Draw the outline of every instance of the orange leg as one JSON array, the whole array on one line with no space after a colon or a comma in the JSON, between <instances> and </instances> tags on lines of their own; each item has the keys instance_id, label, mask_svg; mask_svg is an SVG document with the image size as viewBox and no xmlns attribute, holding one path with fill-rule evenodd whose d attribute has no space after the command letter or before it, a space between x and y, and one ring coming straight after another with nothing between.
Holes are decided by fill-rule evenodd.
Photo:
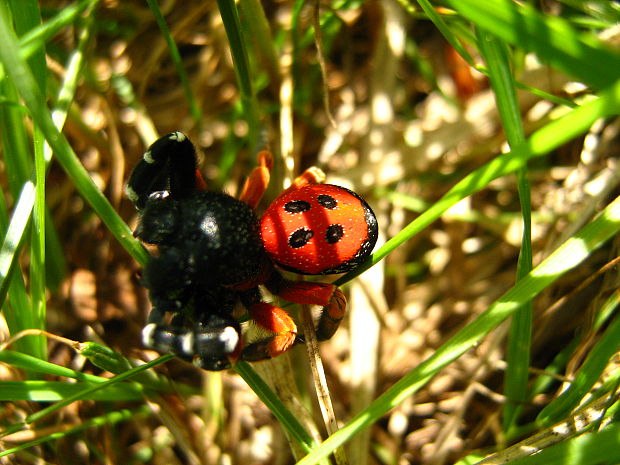
<instances>
[{"instance_id":1,"label":"orange leg","mask_svg":"<svg viewBox=\"0 0 620 465\"><path fill-rule=\"evenodd\" d=\"M317 325L316 331L317 339L320 341L328 340L332 337L338 328L346 312L346 299L341 291L337 288L336 288L329 304L323 308Z\"/></svg>"},{"instance_id":2,"label":"orange leg","mask_svg":"<svg viewBox=\"0 0 620 465\"><path fill-rule=\"evenodd\" d=\"M296 190L305 186L309 184L316 184L324 182L326 177L324 172L320 168L314 167L310 167L297 177L293 181L289 187L283 191L282 195L291 191Z\"/></svg>"},{"instance_id":3,"label":"orange leg","mask_svg":"<svg viewBox=\"0 0 620 465\"><path fill-rule=\"evenodd\" d=\"M251 306L249 309L250 314L254 322L262 328L274 334L274 335L250 344L245 347L241 354L241 359L247 361L256 361L263 360L275 357L283 353L295 344L297 337L297 328L293 320L285 310L265 302L260 302Z\"/></svg>"},{"instance_id":4,"label":"orange leg","mask_svg":"<svg viewBox=\"0 0 620 465\"><path fill-rule=\"evenodd\" d=\"M273 158L271 154L268 150L263 150L258 153L258 165L252 171L246 180L241 192L239 199L254 209L258 204L266 191L270 178L270 172L273 166Z\"/></svg>"},{"instance_id":5,"label":"orange leg","mask_svg":"<svg viewBox=\"0 0 620 465\"><path fill-rule=\"evenodd\" d=\"M273 158L270 150L262 150L257 154L258 164L252 171L246 180L239 196L239 199L254 209L258 204L262 198L267 188L270 178L270 173L273 167ZM316 167L311 167L294 179L290 186L281 193L281 195L300 188L310 184L324 183L325 177L324 171Z\"/></svg>"},{"instance_id":6,"label":"orange leg","mask_svg":"<svg viewBox=\"0 0 620 465\"><path fill-rule=\"evenodd\" d=\"M316 330L317 340L322 341L331 338L338 328L346 312L346 299L341 291L337 287L332 284L316 282L296 281L286 280L278 273L274 273L271 279L264 284L271 292L291 302L309 305L319 305L323 306Z\"/></svg>"},{"instance_id":7,"label":"orange leg","mask_svg":"<svg viewBox=\"0 0 620 465\"><path fill-rule=\"evenodd\" d=\"M199 190L203 190L203 191L207 189L207 185L202 175L198 169L196 169L195 174L195 180L196 186Z\"/></svg>"}]
</instances>

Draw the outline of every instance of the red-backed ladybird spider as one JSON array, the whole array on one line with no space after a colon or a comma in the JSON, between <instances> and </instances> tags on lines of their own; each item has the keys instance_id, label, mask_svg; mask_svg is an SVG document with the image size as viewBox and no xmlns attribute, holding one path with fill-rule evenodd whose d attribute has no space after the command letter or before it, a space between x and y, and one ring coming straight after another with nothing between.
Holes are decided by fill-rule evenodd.
<instances>
[{"instance_id":1,"label":"red-backed ladybird spider","mask_svg":"<svg viewBox=\"0 0 620 465\"><path fill-rule=\"evenodd\" d=\"M311 169L299 176L269 207L260 221L254 211L267 187L273 162L269 151L259 151L257 164L246 181L238 200L224 193L208 191L197 169L197 159L193 144L182 132L173 132L155 141L132 171L125 192L139 212L139 222L134 234L145 243L157 246L157 253L150 258L142 273L142 280L149 293L152 309L143 332L144 345L160 352L174 354L207 370L227 369L238 360L257 361L277 356L303 340L293 320L285 310L262 300L259 285L291 303L323 306L316 328L317 340L327 340L334 334L345 314L346 298L334 284L289 280L284 278L274 265L302 274L330 274L350 271L369 257L377 238L377 222L372 210L358 195L342 187L317 183L321 180L320 171ZM240 324L233 311L239 302L244 306L253 322L268 333L267 337L244 344Z\"/></svg>"}]
</instances>

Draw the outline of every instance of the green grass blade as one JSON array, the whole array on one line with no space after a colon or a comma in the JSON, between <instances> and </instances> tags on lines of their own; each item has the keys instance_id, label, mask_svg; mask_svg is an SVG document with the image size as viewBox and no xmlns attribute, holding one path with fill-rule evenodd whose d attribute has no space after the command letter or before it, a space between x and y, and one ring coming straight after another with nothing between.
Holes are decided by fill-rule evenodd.
<instances>
[{"instance_id":1,"label":"green grass blade","mask_svg":"<svg viewBox=\"0 0 620 465\"><path fill-rule=\"evenodd\" d=\"M0 250L0 301L4 301L10 281L10 272L23 243L25 233L35 201L36 174L32 174L31 179L22 185L13 214ZM60 129L64 124L69 106L73 100L84 58L84 52L91 36L94 16L89 15L81 32L77 49L71 56L67 67L67 71L59 92L57 100L57 106L52 113L52 119ZM51 236L55 236L55 230L48 227L47 241L51 252L47 265L51 268L55 274L61 273L64 267L57 240L52 240ZM32 327L32 323L15 323L9 325L12 333ZM44 153L45 163L49 165L52 155L51 148L46 144ZM23 344L22 340L16 342L20 348ZM60 280L60 276L54 276L56 283ZM19 125L17 131L21 131L22 125ZM9 313L9 318L15 319ZM12 292L13 296L19 292ZM24 308L21 305L15 308ZM55 265L52 269L51 262Z\"/></svg>"},{"instance_id":2,"label":"green grass blade","mask_svg":"<svg viewBox=\"0 0 620 465\"><path fill-rule=\"evenodd\" d=\"M508 47L494 36L484 31L477 30L477 35L479 47L487 65L490 81L495 97L499 114L508 142L512 146L522 143L525 139L521 118L521 113L516 96L516 87L513 71L510 60Z\"/></svg>"},{"instance_id":3,"label":"green grass blade","mask_svg":"<svg viewBox=\"0 0 620 465\"><path fill-rule=\"evenodd\" d=\"M235 365L235 369L238 373L276 417L284 429L289 432L292 438L294 438L305 452L309 452L316 447L316 444L310 435L297 420L294 415L290 412L257 373L251 367L247 362L240 362Z\"/></svg>"},{"instance_id":4,"label":"green grass blade","mask_svg":"<svg viewBox=\"0 0 620 465\"><path fill-rule=\"evenodd\" d=\"M2 350L0 353L0 362L6 363L18 368L25 370L36 372L47 375L70 378L91 383L103 383L109 379L80 372L61 366L18 352L10 350Z\"/></svg>"},{"instance_id":5,"label":"green grass blade","mask_svg":"<svg viewBox=\"0 0 620 465\"><path fill-rule=\"evenodd\" d=\"M6 450L0 451L0 457L5 457L37 445L43 444L50 441L62 439L72 434L78 433L85 430L106 425L113 425L122 421L129 420L134 420L144 416L148 415L152 412L149 406L144 405L135 410L131 410L125 409L111 412L99 417L93 418L77 426L64 431L49 434L35 440L27 442Z\"/></svg>"},{"instance_id":6,"label":"green grass blade","mask_svg":"<svg viewBox=\"0 0 620 465\"><path fill-rule=\"evenodd\" d=\"M41 18L38 0L10 0L10 3L16 32L19 37L23 35L40 25ZM28 58L28 64L35 77L37 83L42 91L46 90L47 70L45 55L45 46L44 42L40 42L38 47L32 52Z\"/></svg>"},{"instance_id":7,"label":"green grass blade","mask_svg":"<svg viewBox=\"0 0 620 465\"><path fill-rule=\"evenodd\" d=\"M34 132L35 160L35 202L33 213L31 245L29 274L30 278L30 295L32 306L33 320L36 328L44 329L46 320L46 304L47 300L46 291L46 209L45 180L46 164L44 158L44 138L36 127ZM33 337L38 346L38 352L42 357L46 357L47 348L45 339L42 335Z\"/></svg>"},{"instance_id":8,"label":"green grass blade","mask_svg":"<svg viewBox=\"0 0 620 465\"><path fill-rule=\"evenodd\" d=\"M0 251L0 260L2 267L0 274L0 299L4 304L8 288L12 290L8 303L3 306L9 328L12 333L28 328L42 328L45 322L37 310L40 306L35 309L26 293L26 289L21 272L12 266L14 259L26 242L25 235L30 223L30 212L18 210L13 213L18 216L16 223L8 227L3 242L6 247ZM21 187L27 179L33 165L31 156L32 152L24 119L26 113L20 105L3 105L0 109L0 131L10 191L15 200ZM46 352L43 340L37 336L29 336L17 342L20 350L39 357L44 357ZM4 76L2 90L6 98L10 101L19 101L15 87L8 77ZM11 16L6 2L0 9L5 14ZM26 27L27 21L22 18L18 21L22 27ZM22 209L25 205L18 200L16 208ZM29 192L29 200L34 201L33 192ZM37 59L31 61L37 63Z\"/></svg>"},{"instance_id":9,"label":"green grass blade","mask_svg":"<svg viewBox=\"0 0 620 465\"><path fill-rule=\"evenodd\" d=\"M76 18L87 9L92 7L100 0L83 0L77 3L63 7L56 16L44 23L30 29L20 36L20 52L25 60L33 55L36 51L41 49L43 43L49 40L63 28L75 22Z\"/></svg>"},{"instance_id":10,"label":"green grass blade","mask_svg":"<svg viewBox=\"0 0 620 465\"><path fill-rule=\"evenodd\" d=\"M450 44L469 65L478 71L488 76L489 71L484 67L476 63L471 55L461 43L457 36L452 30L448 22L444 21L442 15L438 14L428 0L417 0L427 16L438 29ZM518 81L514 84L519 88L525 90L541 98L557 104L567 106L571 108L576 106L572 101L559 97L556 95L541 90Z\"/></svg>"},{"instance_id":11,"label":"green grass blade","mask_svg":"<svg viewBox=\"0 0 620 465\"><path fill-rule=\"evenodd\" d=\"M148 258L148 254L142 245L133 236L128 226L119 216L109 202L99 190L73 151L65 136L56 128L33 77L18 52L18 41L11 28L9 19L5 13L0 10L0 40L4 45L0 50L0 58L7 72L15 83L35 122L41 129L58 160L80 193L91 206L121 244L141 265L145 264Z\"/></svg>"},{"instance_id":12,"label":"green grass blade","mask_svg":"<svg viewBox=\"0 0 620 465\"><path fill-rule=\"evenodd\" d=\"M57 402L69 397L79 399L82 394L93 386L91 384L82 382L73 383L69 383L57 381L36 381L8 381L0 382L0 399L9 402L23 401L42 402ZM83 399L99 401L135 401L143 399L144 395L143 390L139 384L122 383L124 384L109 386L95 392L89 392L88 396Z\"/></svg>"},{"instance_id":13,"label":"green grass blade","mask_svg":"<svg viewBox=\"0 0 620 465\"><path fill-rule=\"evenodd\" d=\"M185 96L190 108L190 111L197 126L199 127L202 119L202 114L190 85L189 79L184 67L182 61L178 48L171 34L167 24L162 14L158 4L155 0L147 0L147 3L152 12L159 27L163 37L167 43L170 55L182 85Z\"/></svg>"},{"instance_id":14,"label":"green grass blade","mask_svg":"<svg viewBox=\"0 0 620 465\"><path fill-rule=\"evenodd\" d=\"M231 0L218 0L218 5L225 28L229 43L234 63L234 67L241 96L241 101L245 111L245 115L248 126L248 137L251 147L256 147L258 141L260 120L259 115L258 105L252 83L252 74L248 57L247 49L242 32L238 11L235 2ZM252 21L252 18L247 18L248 21Z\"/></svg>"},{"instance_id":15,"label":"green grass blade","mask_svg":"<svg viewBox=\"0 0 620 465\"><path fill-rule=\"evenodd\" d=\"M541 59L556 68L595 88L604 89L616 82L620 65L620 55L592 35L577 32L568 22L559 17L544 15L528 3L518 4L510 0L447 0L448 4L465 18L507 42L527 51L536 53Z\"/></svg>"},{"instance_id":16,"label":"green grass blade","mask_svg":"<svg viewBox=\"0 0 620 465\"><path fill-rule=\"evenodd\" d=\"M23 182L27 179L32 167L28 159L28 155L31 151L26 130L23 124L24 112L20 105L17 104L13 105L4 105L0 106L0 132L7 173L11 173L8 179L8 187L13 197L16 197ZM1 84L1 91L6 100L10 102L19 102L19 97L13 83L5 76Z\"/></svg>"},{"instance_id":17,"label":"green grass blade","mask_svg":"<svg viewBox=\"0 0 620 465\"><path fill-rule=\"evenodd\" d=\"M35 181L35 196L34 215L31 229L29 278L31 307L19 309L20 313L25 312L30 312L31 328L44 328L46 317L46 292L45 227L46 206L45 201L45 164L43 155L44 145L44 139L40 131L35 126L32 140L34 151ZM35 0L12 0L11 5L16 32L20 36L37 27L41 22L39 3ZM46 52L44 43L40 43L38 48L28 57L28 64L42 93L45 92L47 80ZM29 352L42 358L46 357L46 339L42 336L31 336L27 340L32 347Z\"/></svg>"},{"instance_id":18,"label":"green grass blade","mask_svg":"<svg viewBox=\"0 0 620 465\"><path fill-rule=\"evenodd\" d=\"M22 184L27 179L32 167L32 163L29 157L31 152L27 131L23 124L24 113L19 104L19 95L15 86L4 69L2 75L1 92L6 101L16 103L12 105L0 105L0 133L7 173L10 173L7 180L11 195L15 198ZM8 2L0 2L0 13L13 20L13 15Z\"/></svg>"},{"instance_id":19,"label":"green grass blade","mask_svg":"<svg viewBox=\"0 0 620 465\"><path fill-rule=\"evenodd\" d=\"M587 433L576 438L571 439L555 445L534 455L515 460L510 462L511 465L589 465L618 463L620 460L620 448L617 447L620 442L620 425L615 424L602 431L593 433Z\"/></svg>"},{"instance_id":20,"label":"green grass blade","mask_svg":"<svg viewBox=\"0 0 620 465\"><path fill-rule=\"evenodd\" d=\"M516 95L516 87L507 46L490 34L484 31L476 30L480 50L487 64L488 74L507 139L512 148L526 141L521 119L521 114ZM514 425L517 406L527 401L527 396L532 334L532 302L527 302L511 318L506 359L508 364L505 373L504 392L508 401L504 406L503 427L506 432ZM523 227L522 242L517 269L517 281L529 273L532 267L531 220L531 210L530 193L526 167L517 171L519 196L523 218Z\"/></svg>"},{"instance_id":21,"label":"green grass blade","mask_svg":"<svg viewBox=\"0 0 620 465\"><path fill-rule=\"evenodd\" d=\"M581 401L601 378L602 373L608 365L611 358L617 351L620 343L620 318L616 317L603 336L589 353L574 379L569 388L544 408L537 417L537 422L543 427L547 427L559 421L566 416L579 405ZM619 297L617 291L614 299Z\"/></svg>"},{"instance_id":22,"label":"green grass blade","mask_svg":"<svg viewBox=\"0 0 620 465\"><path fill-rule=\"evenodd\" d=\"M9 279L11 272L17 253L21 248L25 239L25 232L30 220L30 216L35 200L35 185L30 181L26 182L15 206L13 215L10 222L0 250L0 300L4 301L11 279Z\"/></svg>"},{"instance_id":23,"label":"green grass blade","mask_svg":"<svg viewBox=\"0 0 620 465\"><path fill-rule=\"evenodd\" d=\"M242 22L242 26L248 29L246 37L252 37L253 41L256 45L256 49L257 55L261 57L264 68L268 74L270 79L270 85L275 92L279 92L280 81L281 81L279 60L275 45L267 18L261 2L257 0L240 0L240 9L244 18L250 18L250 20Z\"/></svg>"},{"instance_id":24,"label":"green grass blade","mask_svg":"<svg viewBox=\"0 0 620 465\"><path fill-rule=\"evenodd\" d=\"M503 154L466 176L430 207L377 250L366 263L335 281L335 285L342 285L380 261L395 249L414 236L436 220L451 207L464 198L486 187L490 181L514 172L523 167L530 159L543 156L572 139L586 132L597 119L620 113L620 80L608 89L600 93L599 97L571 111L532 134L526 142L515 147L510 152Z\"/></svg>"},{"instance_id":25,"label":"green grass blade","mask_svg":"<svg viewBox=\"0 0 620 465\"><path fill-rule=\"evenodd\" d=\"M530 395L530 399L539 394L546 393L557 380L556 376L561 374L581 340L580 338L575 338L555 356L551 363L544 367L544 374L539 375L531 384ZM506 442L511 443L516 439L521 438L525 435L531 433L535 428L535 424L530 424L522 428L516 426L505 432L506 436ZM519 406L515 409L515 416L518 416L529 408L530 404L526 403Z\"/></svg>"},{"instance_id":26,"label":"green grass blade","mask_svg":"<svg viewBox=\"0 0 620 465\"><path fill-rule=\"evenodd\" d=\"M153 367L166 362L175 357L169 354L147 363L109 379L103 383L99 383L94 385L90 384L83 389L69 396L63 397L62 400L48 407L38 411L28 416L25 421L26 424L30 424L40 420L45 417L54 413L68 405L78 400L87 399L92 399L95 394L104 389L127 380Z\"/></svg>"},{"instance_id":27,"label":"green grass blade","mask_svg":"<svg viewBox=\"0 0 620 465\"><path fill-rule=\"evenodd\" d=\"M27 182L28 189L27 196L19 199L14 211L11 222L6 232L0 253L0 300L3 304L3 312L12 335L26 328L40 328L41 322L36 319L34 314L31 310L32 306L20 271L13 265L13 261L24 242L30 219L30 212L26 210L25 204L30 205L30 211L34 203L35 189L33 183ZM17 341L16 346L23 352L43 359L46 353L37 336L28 336ZM9 299L5 299L10 290Z\"/></svg>"},{"instance_id":28,"label":"green grass blade","mask_svg":"<svg viewBox=\"0 0 620 465\"><path fill-rule=\"evenodd\" d=\"M417 0L417 2L425 13L449 43L470 66L475 67L475 62L473 58L466 48L461 43L453 33L449 25L445 22L440 14L436 12L436 11L432 4L427 0Z\"/></svg>"},{"instance_id":29,"label":"green grass blade","mask_svg":"<svg viewBox=\"0 0 620 465\"><path fill-rule=\"evenodd\" d=\"M376 421L388 411L399 404L422 387L443 368L481 341L485 336L524 304L532 299L565 273L576 267L595 250L620 231L620 197L618 197L597 217L561 246L531 272L492 304L488 309L439 348L435 353L378 397L369 407L358 414L344 426L298 463L298 465L310 465L327 456L353 436Z\"/></svg>"}]
</instances>

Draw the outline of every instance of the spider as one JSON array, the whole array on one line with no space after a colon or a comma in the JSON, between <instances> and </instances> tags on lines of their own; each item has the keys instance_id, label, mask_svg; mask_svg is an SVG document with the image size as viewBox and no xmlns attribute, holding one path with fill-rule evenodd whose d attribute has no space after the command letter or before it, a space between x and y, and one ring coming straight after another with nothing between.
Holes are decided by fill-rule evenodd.
<instances>
[{"instance_id":1,"label":"spider","mask_svg":"<svg viewBox=\"0 0 620 465\"><path fill-rule=\"evenodd\" d=\"M148 290L152 307L143 334L143 345L163 353L172 353L206 370L222 370L231 367L237 360L258 361L278 356L303 340L294 321L284 309L262 300L260 286L290 302L323 306L316 328L317 340L327 340L335 333L346 311L346 298L334 284L290 280L283 277L277 267L303 274L329 274L346 272L356 267L370 255L377 238L377 221L369 205L355 193L343 187L319 183L324 175L317 168L305 171L270 205L259 220L254 211L262 197L268 184L273 161L269 151L258 152L258 163L247 179L238 199L222 192L209 191L198 170L194 144L182 133L177 131L162 137L152 144L132 171L125 192L139 212L139 222L134 235L145 243L155 245L157 252L144 267L141 280ZM244 344L240 323L234 315L239 302L244 306L251 320L269 335L256 341Z\"/></svg>"}]
</instances>

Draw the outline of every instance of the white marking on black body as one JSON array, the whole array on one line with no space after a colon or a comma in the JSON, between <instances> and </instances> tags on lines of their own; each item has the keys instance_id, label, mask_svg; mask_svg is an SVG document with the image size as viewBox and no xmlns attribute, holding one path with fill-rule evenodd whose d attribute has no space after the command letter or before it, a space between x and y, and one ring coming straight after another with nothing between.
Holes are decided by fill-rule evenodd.
<instances>
[{"instance_id":1,"label":"white marking on black body","mask_svg":"<svg viewBox=\"0 0 620 465\"><path fill-rule=\"evenodd\" d=\"M147 150L143 155L143 160L148 164L152 164L156 162L152 156L151 150Z\"/></svg>"},{"instance_id":2,"label":"white marking on black body","mask_svg":"<svg viewBox=\"0 0 620 465\"><path fill-rule=\"evenodd\" d=\"M221 336L221 340L223 340L225 344L225 353L233 353L237 346L239 341L239 335L236 329L231 326L229 326L224 329Z\"/></svg>"},{"instance_id":3,"label":"white marking on black body","mask_svg":"<svg viewBox=\"0 0 620 465\"><path fill-rule=\"evenodd\" d=\"M181 142L185 141L187 137L186 136L185 134L179 131L174 131L176 132L171 133L169 137L171 140L175 140L176 141Z\"/></svg>"},{"instance_id":4,"label":"white marking on black body","mask_svg":"<svg viewBox=\"0 0 620 465\"><path fill-rule=\"evenodd\" d=\"M136 203L139 198L139 196L133 188L128 184L126 184L125 187L125 194L129 200L133 203Z\"/></svg>"},{"instance_id":5,"label":"white marking on black body","mask_svg":"<svg viewBox=\"0 0 620 465\"><path fill-rule=\"evenodd\" d=\"M189 331L178 337L180 338L180 344L183 354L193 355L194 351L194 336L193 332Z\"/></svg>"},{"instance_id":6,"label":"white marking on black body","mask_svg":"<svg viewBox=\"0 0 620 465\"><path fill-rule=\"evenodd\" d=\"M154 334L157 329L157 323L149 323L145 325L142 331L142 340L144 345L148 347L152 347L154 343Z\"/></svg>"}]
</instances>

